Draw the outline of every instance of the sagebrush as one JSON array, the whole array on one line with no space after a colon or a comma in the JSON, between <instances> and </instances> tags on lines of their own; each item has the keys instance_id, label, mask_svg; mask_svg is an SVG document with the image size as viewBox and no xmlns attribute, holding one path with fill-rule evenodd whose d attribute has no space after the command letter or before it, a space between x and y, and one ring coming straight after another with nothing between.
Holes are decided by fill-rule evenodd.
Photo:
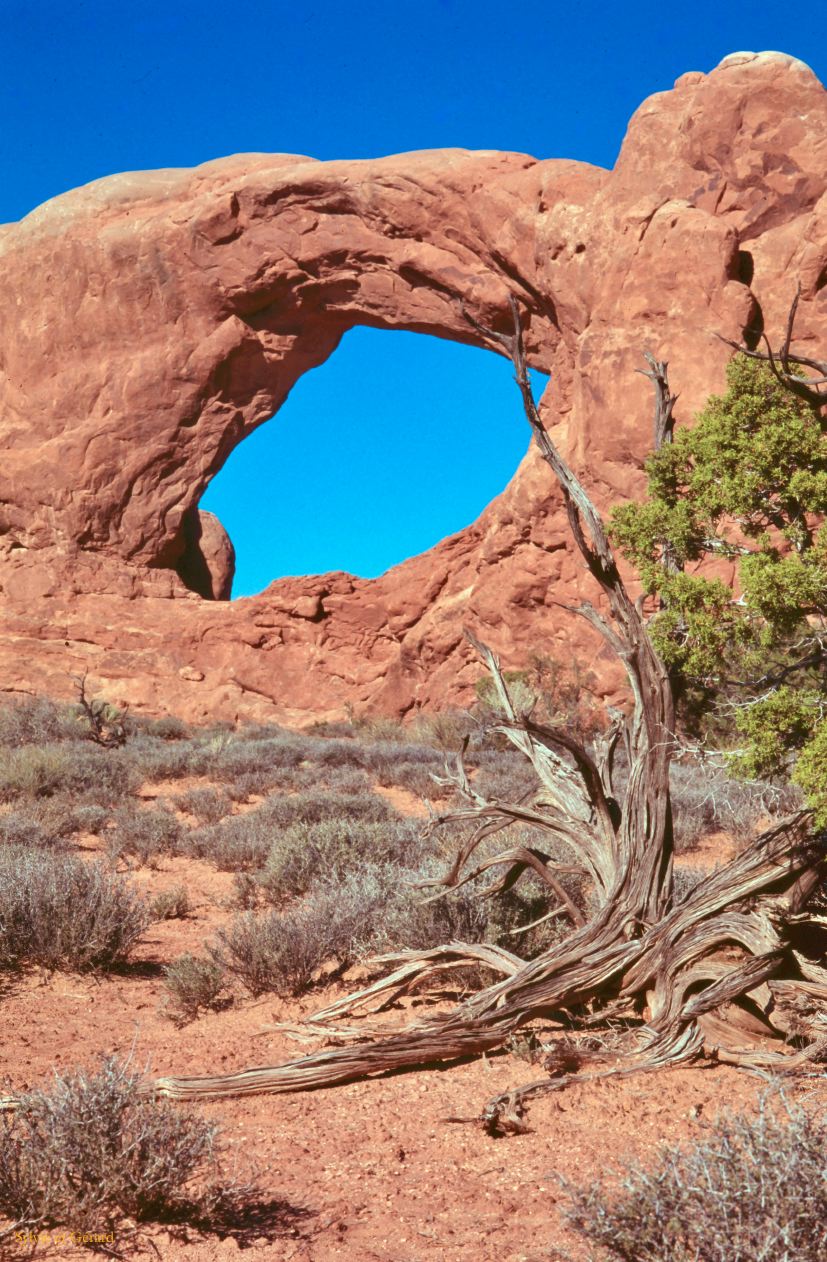
<instances>
[{"instance_id":1,"label":"sagebrush","mask_svg":"<svg viewBox=\"0 0 827 1262\"><path fill-rule=\"evenodd\" d=\"M705 1137L686 1147L663 1147L653 1167L635 1165L622 1174L613 1189L601 1182L573 1193L572 1223L600 1250L600 1256L620 1262L821 1262L827 1254L827 1120L804 1108L764 1096L756 1116L732 1115L719 1119Z\"/></svg>"}]
</instances>

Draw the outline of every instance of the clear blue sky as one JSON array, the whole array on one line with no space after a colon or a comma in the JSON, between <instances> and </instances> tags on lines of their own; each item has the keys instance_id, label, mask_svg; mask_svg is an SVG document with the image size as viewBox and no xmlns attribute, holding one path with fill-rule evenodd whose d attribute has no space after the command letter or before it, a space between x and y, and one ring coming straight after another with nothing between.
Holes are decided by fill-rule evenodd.
<instances>
[{"instance_id":1,"label":"clear blue sky","mask_svg":"<svg viewBox=\"0 0 827 1262\"><path fill-rule=\"evenodd\" d=\"M17 219L51 196L114 171L193 164L237 151L296 152L320 158L365 157L430 147L498 148L612 165L631 114L643 98L690 69L708 70L732 50L779 48L806 60L823 80L827 75L825 6L700 0L691 3L528 0L513 6L498 0L348 0L248 0L242 5L210 0L0 0L0 222ZM240 558L236 594L250 593L281 574L342 568L370 576L467 524L508 480L527 444L506 365L492 355L414 335L354 329L327 363L300 381L279 416L238 448L203 500L229 528ZM478 448L469 463L456 414L473 419ZM323 468L319 455L321 435L331 450Z\"/></svg>"}]
</instances>

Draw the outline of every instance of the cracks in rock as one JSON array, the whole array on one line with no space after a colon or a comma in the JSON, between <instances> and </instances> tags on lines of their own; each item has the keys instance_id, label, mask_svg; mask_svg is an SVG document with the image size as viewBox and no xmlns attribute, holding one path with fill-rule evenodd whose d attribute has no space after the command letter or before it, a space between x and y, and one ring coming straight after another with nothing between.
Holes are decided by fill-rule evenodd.
<instances>
[{"instance_id":1,"label":"cracks in rock","mask_svg":"<svg viewBox=\"0 0 827 1262\"><path fill-rule=\"evenodd\" d=\"M508 279L529 296L537 311L547 317L559 333L560 327L556 307L551 297L542 293L535 285L522 275L515 265L511 263L499 251L491 250L491 259Z\"/></svg>"},{"instance_id":2,"label":"cracks in rock","mask_svg":"<svg viewBox=\"0 0 827 1262\"><path fill-rule=\"evenodd\" d=\"M640 226L638 238L638 246L642 243L657 213L672 199L668 198L663 198L643 220Z\"/></svg>"}]
</instances>

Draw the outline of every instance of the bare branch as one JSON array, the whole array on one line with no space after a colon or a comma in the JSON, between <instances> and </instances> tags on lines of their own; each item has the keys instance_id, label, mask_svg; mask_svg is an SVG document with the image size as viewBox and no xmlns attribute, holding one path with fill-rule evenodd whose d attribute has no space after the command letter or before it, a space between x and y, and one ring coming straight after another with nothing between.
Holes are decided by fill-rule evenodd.
<instances>
[{"instance_id":1,"label":"bare branch","mask_svg":"<svg viewBox=\"0 0 827 1262\"><path fill-rule=\"evenodd\" d=\"M116 748L125 744L127 737L125 722L128 706L118 710L105 701L90 699L86 693L87 671L82 676L73 678L78 694L78 704L88 724L88 736L93 742L105 748Z\"/></svg>"},{"instance_id":2,"label":"bare branch","mask_svg":"<svg viewBox=\"0 0 827 1262\"><path fill-rule=\"evenodd\" d=\"M674 425L673 408L679 396L670 392L667 373L668 365L666 361L658 361L650 352L644 351L644 357L650 365L650 372L640 369L636 370L653 382L655 394L653 429L653 449L657 451L664 445L672 444Z\"/></svg>"},{"instance_id":3,"label":"bare branch","mask_svg":"<svg viewBox=\"0 0 827 1262\"><path fill-rule=\"evenodd\" d=\"M717 338L739 353L768 364L779 383L788 390L820 409L827 405L827 392L819 388L827 384L827 361L822 361L792 353L791 348L795 321L801 296L801 285L799 280L788 314L784 339L780 350L776 355L764 333L761 339L766 348L765 352L756 351L717 333ZM794 367L808 368L819 375L806 377L794 371Z\"/></svg>"}]
</instances>

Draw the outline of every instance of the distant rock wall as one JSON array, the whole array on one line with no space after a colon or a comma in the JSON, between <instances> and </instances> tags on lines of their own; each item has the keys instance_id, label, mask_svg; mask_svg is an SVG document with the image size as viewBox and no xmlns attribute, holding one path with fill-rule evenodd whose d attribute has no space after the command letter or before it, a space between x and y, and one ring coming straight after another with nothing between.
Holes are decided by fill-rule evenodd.
<instances>
[{"instance_id":1,"label":"distant rock wall","mask_svg":"<svg viewBox=\"0 0 827 1262\"><path fill-rule=\"evenodd\" d=\"M320 162L281 155L240 155L184 170L115 175L56 198L0 232L0 687L69 694L71 674L85 670L100 693L155 711L171 710L191 719L246 716L296 723L354 708L398 714L467 700L480 670L461 634L470 625L515 666L533 651L573 650L599 660L600 648L559 609L588 590L547 468L530 452L506 489L468 529L370 582L340 573L274 582L262 595L228 603L232 547L216 518L196 512L203 491L235 446L279 408L297 378L332 354L345 330L357 324L413 330L478 344L462 306L483 324L505 328L512 292L525 308L531 363L552 377L541 404L545 422L602 507L639 492L652 429L648 383L635 372L644 348L667 360L684 420L722 383L728 349L714 336L754 337L762 326L778 336L798 279L804 288L796 333L822 355L827 341L827 95L809 68L782 53L738 53L707 75L693 71L643 103L633 117L615 170L497 152L433 151L369 161Z\"/></svg>"}]
</instances>

